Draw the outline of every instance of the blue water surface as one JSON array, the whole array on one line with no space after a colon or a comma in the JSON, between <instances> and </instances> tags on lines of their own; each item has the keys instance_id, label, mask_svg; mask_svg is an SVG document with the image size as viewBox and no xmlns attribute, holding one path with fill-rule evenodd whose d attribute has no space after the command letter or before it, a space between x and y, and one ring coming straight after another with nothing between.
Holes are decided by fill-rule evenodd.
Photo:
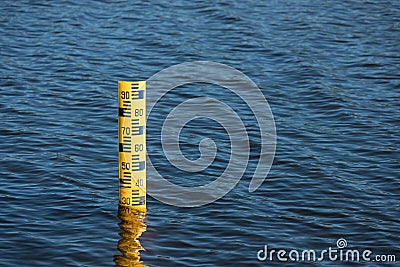
<instances>
[{"instance_id":1,"label":"blue water surface","mask_svg":"<svg viewBox=\"0 0 400 267\"><path fill-rule=\"evenodd\" d=\"M211 85L194 85L175 89L148 121L148 150L158 168L178 184L189 186L211 181L221 174L229 161L229 138L219 124L200 119L190 122L181 133L181 150L188 158L199 156L198 143L203 137L213 138L218 145L217 159L206 171L195 174L181 173L165 159L160 142L160 129L168 111L178 104L193 97L215 97L234 107L246 124L251 144L250 162L244 176L234 190L218 201L198 208L180 208L164 204L149 197L145 231L139 239L144 249L140 255L143 266L282 266L279 262L260 262L256 253L266 245L270 248L321 250L336 246L337 239L346 238L349 248L373 250L373 254L395 254L400 261L400 167L400 2L393 0L357 0L195 1L5 1L0 4L0 266L114 266L115 256L123 253L117 246L123 226L118 224L117 80L145 80L164 68L183 62L202 60L224 63L245 73L259 86L269 103L275 118L277 133L276 157L268 178L256 192L248 193L248 185L258 161L261 140L258 126L248 107L234 94ZM359 266L355 263L324 261L304 264L308 266ZM362 266L380 266L373 262L363 262ZM303 263L283 263L297 267Z\"/></svg>"}]
</instances>

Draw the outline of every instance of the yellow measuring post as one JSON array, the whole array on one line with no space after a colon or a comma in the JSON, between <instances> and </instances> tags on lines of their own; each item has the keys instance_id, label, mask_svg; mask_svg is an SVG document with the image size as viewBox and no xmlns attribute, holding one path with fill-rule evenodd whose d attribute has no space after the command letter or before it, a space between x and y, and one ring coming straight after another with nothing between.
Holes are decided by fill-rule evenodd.
<instances>
[{"instance_id":1,"label":"yellow measuring post","mask_svg":"<svg viewBox=\"0 0 400 267\"><path fill-rule=\"evenodd\" d=\"M130 82L124 81L118 81L118 144L119 172L119 204L123 206L128 206L140 211L146 212L146 109L146 81L140 81Z\"/></svg>"}]
</instances>

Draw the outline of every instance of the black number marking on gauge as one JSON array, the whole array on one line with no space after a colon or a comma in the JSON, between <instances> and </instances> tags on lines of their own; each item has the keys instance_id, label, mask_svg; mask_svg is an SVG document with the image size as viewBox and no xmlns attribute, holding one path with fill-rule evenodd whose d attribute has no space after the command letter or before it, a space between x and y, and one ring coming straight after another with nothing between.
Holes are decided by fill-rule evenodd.
<instances>
[{"instance_id":1,"label":"black number marking on gauge","mask_svg":"<svg viewBox=\"0 0 400 267\"><path fill-rule=\"evenodd\" d=\"M130 99L130 92L128 91L121 91L121 99Z\"/></svg>"},{"instance_id":2,"label":"black number marking on gauge","mask_svg":"<svg viewBox=\"0 0 400 267\"><path fill-rule=\"evenodd\" d=\"M143 151L144 147L143 144L135 144L134 148L135 150L135 152L139 152Z\"/></svg>"},{"instance_id":3,"label":"black number marking on gauge","mask_svg":"<svg viewBox=\"0 0 400 267\"><path fill-rule=\"evenodd\" d=\"M142 178L141 178L137 180L135 184L135 186L142 187L144 186L144 183Z\"/></svg>"},{"instance_id":4,"label":"black number marking on gauge","mask_svg":"<svg viewBox=\"0 0 400 267\"><path fill-rule=\"evenodd\" d=\"M121 169L124 170L130 170L130 163L128 162L122 162L121 165Z\"/></svg>"},{"instance_id":5,"label":"black number marking on gauge","mask_svg":"<svg viewBox=\"0 0 400 267\"><path fill-rule=\"evenodd\" d=\"M124 126L120 127L122 128L122 135L128 135L129 136L131 132L131 128L129 127Z\"/></svg>"},{"instance_id":6,"label":"black number marking on gauge","mask_svg":"<svg viewBox=\"0 0 400 267\"><path fill-rule=\"evenodd\" d=\"M144 112L142 108L138 108L134 110L134 115L135 117L142 116L143 116Z\"/></svg>"},{"instance_id":7,"label":"black number marking on gauge","mask_svg":"<svg viewBox=\"0 0 400 267\"><path fill-rule=\"evenodd\" d=\"M131 202L129 197L122 197L121 200L121 204L130 205L130 201Z\"/></svg>"}]
</instances>

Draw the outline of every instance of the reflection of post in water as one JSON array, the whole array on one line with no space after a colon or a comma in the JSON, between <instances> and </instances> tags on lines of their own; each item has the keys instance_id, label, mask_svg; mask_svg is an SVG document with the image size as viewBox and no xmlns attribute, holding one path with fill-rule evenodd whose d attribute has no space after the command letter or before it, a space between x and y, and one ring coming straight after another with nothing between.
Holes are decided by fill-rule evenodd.
<instances>
[{"instance_id":1,"label":"reflection of post in water","mask_svg":"<svg viewBox=\"0 0 400 267\"><path fill-rule=\"evenodd\" d=\"M119 226L121 230L120 234L119 234L121 238L118 243L118 249L121 255L114 255L114 261L117 267L128 267L145 266L140 261L140 251L144 250L140 243L138 239L141 235L146 229L146 226L144 222L145 214L136 210L131 207L125 206L119 206L118 212L118 216L120 220Z\"/></svg>"}]
</instances>

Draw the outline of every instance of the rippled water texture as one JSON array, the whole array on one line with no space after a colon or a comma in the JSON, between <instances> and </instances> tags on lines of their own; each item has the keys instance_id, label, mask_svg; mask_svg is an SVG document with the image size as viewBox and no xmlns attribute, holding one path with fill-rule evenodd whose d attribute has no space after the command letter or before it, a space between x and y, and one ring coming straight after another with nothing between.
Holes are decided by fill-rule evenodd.
<instances>
[{"instance_id":1,"label":"rippled water texture","mask_svg":"<svg viewBox=\"0 0 400 267\"><path fill-rule=\"evenodd\" d=\"M271 266L278 263L258 262L256 253L266 245L271 248L323 250L335 246L337 238L346 238L349 248L370 249L375 253L400 254L400 184L399 180L400 100L400 2L393 0L354 1L350 0L204 1L101 1L70 1L1 1L0 10L0 266L136 266L139 252L143 266ZM230 149L229 138L219 124L202 119L192 120L180 133L182 153L192 160L199 156L198 144L202 138L212 138L218 145L217 158L210 167L199 173L185 173L170 165L163 154L160 139L162 122L175 105L194 97L217 98L235 109L247 128L251 147L250 162L242 179L233 191L215 203L197 208L176 208L149 198L147 216L118 213L117 162L117 80L145 80L165 67L192 60L207 60L227 64L244 72L261 88L274 114L278 140L275 160L268 178L256 192L249 193L247 189L258 160L260 148L260 132L251 111L237 96L216 86L195 84L179 87L163 98L148 121L148 152L160 172L176 184L189 186L207 183L220 175L229 160ZM343 266L351 263L326 262L310 264L316 266ZM140 244L135 240L141 232Z\"/></svg>"}]
</instances>

